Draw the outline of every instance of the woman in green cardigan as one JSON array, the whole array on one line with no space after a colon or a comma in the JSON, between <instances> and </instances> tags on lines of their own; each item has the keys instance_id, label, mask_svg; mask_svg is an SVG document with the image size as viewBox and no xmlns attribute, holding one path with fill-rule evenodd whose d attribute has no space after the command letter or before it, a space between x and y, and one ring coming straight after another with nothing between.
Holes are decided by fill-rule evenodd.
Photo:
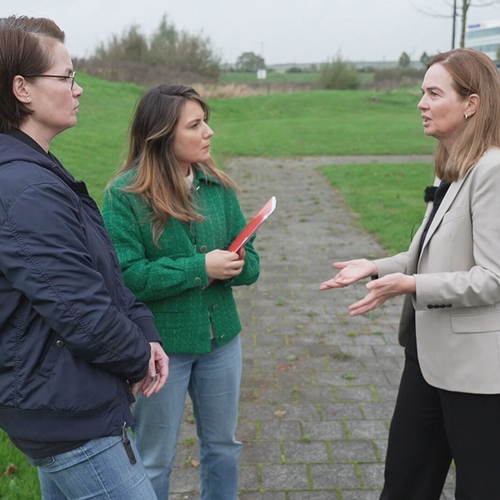
<instances>
[{"instance_id":1,"label":"woman in green cardigan","mask_svg":"<svg viewBox=\"0 0 500 500\"><path fill-rule=\"evenodd\" d=\"M163 390L147 399L139 395L134 412L136 423L134 429L138 447L159 500L168 499L169 484L187 391L192 399L200 447L201 500L237 500L238 466L241 444L235 438L242 364L239 334L241 326L232 292L232 286L253 284L259 276L259 259L250 240L239 253L224 251L246 224L235 192L237 186L227 175L216 167L210 156L210 139L214 132L208 127L209 107L191 87L162 85L145 93L137 107L130 131L130 149L126 163L105 191L103 216L119 257L126 284L153 312L170 361L170 376Z\"/></svg>"}]
</instances>

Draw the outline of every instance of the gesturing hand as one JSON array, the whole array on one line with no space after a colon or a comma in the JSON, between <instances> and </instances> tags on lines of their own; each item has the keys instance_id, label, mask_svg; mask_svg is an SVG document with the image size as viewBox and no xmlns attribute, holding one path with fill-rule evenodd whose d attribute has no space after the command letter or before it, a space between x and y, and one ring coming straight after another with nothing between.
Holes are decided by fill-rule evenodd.
<instances>
[{"instance_id":1,"label":"gesturing hand","mask_svg":"<svg viewBox=\"0 0 500 500\"><path fill-rule=\"evenodd\" d=\"M333 264L333 268L341 270L335 277L320 284L320 290L325 290L335 288L342 288L358 281L361 279L376 275L378 271L374 263L365 259L357 259L343 262L337 262Z\"/></svg>"},{"instance_id":2,"label":"gesturing hand","mask_svg":"<svg viewBox=\"0 0 500 500\"><path fill-rule=\"evenodd\" d=\"M406 275L402 273L389 274L381 278L368 282L365 287L370 291L363 299L349 306L350 316L354 316L366 313L378 307L387 300L393 297L409 293L415 293L416 287L415 278L411 275Z\"/></svg>"}]
</instances>

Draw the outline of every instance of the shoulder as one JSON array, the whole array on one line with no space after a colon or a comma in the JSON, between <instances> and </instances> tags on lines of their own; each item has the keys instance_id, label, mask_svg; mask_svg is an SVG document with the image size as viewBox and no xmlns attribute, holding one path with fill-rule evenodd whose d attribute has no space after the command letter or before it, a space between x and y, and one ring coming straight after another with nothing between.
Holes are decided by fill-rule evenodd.
<instances>
[{"instance_id":1,"label":"shoulder","mask_svg":"<svg viewBox=\"0 0 500 500\"><path fill-rule=\"evenodd\" d=\"M134 183L135 175L135 171L130 170L120 174L113 179L108 185L107 190L113 191L120 191Z\"/></svg>"}]
</instances>

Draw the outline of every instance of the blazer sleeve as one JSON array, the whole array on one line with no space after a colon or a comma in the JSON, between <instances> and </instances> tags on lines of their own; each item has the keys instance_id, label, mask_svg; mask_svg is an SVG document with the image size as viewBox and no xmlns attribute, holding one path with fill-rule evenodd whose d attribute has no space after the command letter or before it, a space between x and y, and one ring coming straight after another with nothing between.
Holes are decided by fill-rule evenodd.
<instances>
[{"instance_id":1,"label":"blazer sleeve","mask_svg":"<svg viewBox=\"0 0 500 500\"><path fill-rule=\"evenodd\" d=\"M72 192L58 182L41 182L23 189L8 208L0 235L0 269L15 289L23 293L31 302L34 309L61 338L74 355L109 372L131 380L137 380L145 375L150 354L149 344L140 328L114 306L102 276L93 266L88 250L85 229L80 222L80 213Z\"/></svg>"},{"instance_id":2,"label":"blazer sleeve","mask_svg":"<svg viewBox=\"0 0 500 500\"><path fill-rule=\"evenodd\" d=\"M373 261L377 268L379 277L398 272L406 274L408 266L408 252L403 252L390 257L381 259L377 259Z\"/></svg>"}]
</instances>

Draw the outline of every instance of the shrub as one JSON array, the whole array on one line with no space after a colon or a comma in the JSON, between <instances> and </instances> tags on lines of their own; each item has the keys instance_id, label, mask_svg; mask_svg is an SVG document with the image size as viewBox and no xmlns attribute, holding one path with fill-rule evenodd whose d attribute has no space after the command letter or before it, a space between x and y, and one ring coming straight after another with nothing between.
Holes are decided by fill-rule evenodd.
<instances>
[{"instance_id":1,"label":"shrub","mask_svg":"<svg viewBox=\"0 0 500 500\"><path fill-rule=\"evenodd\" d=\"M360 81L355 65L347 61L342 60L341 56L337 56L334 60L321 65L318 83L320 87L328 90L333 89L343 90L348 89L355 89L359 87Z\"/></svg>"}]
</instances>

